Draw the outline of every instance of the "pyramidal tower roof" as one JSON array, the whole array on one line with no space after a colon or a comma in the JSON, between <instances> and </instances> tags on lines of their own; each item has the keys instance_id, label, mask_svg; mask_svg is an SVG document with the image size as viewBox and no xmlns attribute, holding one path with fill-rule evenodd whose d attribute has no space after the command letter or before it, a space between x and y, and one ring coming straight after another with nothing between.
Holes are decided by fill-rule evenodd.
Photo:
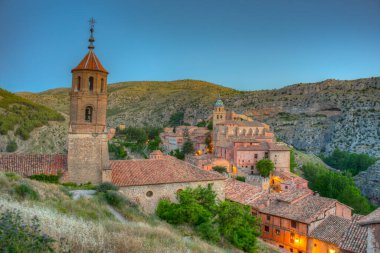
<instances>
[{"instance_id":1,"label":"pyramidal tower roof","mask_svg":"<svg viewBox=\"0 0 380 253\"><path fill-rule=\"evenodd\" d=\"M90 22L90 32L91 34L89 40L90 43L88 47L89 51L79 64L70 72L72 72L80 70L88 70L104 72L108 74L108 72L102 65L97 57L94 52L94 48L95 48L93 44L95 40L93 36L95 20L92 17L89 22Z\"/></svg>"}]
</instances>

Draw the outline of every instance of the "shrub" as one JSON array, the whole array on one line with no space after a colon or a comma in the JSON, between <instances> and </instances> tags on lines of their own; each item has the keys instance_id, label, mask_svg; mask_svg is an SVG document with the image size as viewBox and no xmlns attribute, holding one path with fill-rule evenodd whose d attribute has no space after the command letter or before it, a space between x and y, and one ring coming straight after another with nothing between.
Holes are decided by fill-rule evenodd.
<instances>
[{"instance_id":1,"label":"shrub","mask_svg":"<svg viewBox=\"0 0 380 253\"><path fill-rule=\"evenodd\" d=\"M182 151L185 155L187 154L194 153L195 149L194 151L193 143L192 142L188 140L189 141L186 141L183 145Z\"/></svg>"},{"instance_id":2,"label":"shrub","mask_svg":"<svg viewBox=\"0 0 380 253\"><path fill-rule=\"evenodd\" d=\"M16 141L14 140L10 140L7 145L6 147L6 151L9 152L14 152L16 151L18 147Z\"/></svg>"},{"instance_id":3,"label":"shrub","mask_svg":"<svg viewBox=\"0 0 380 253\"><path fill-rule=\"evenodd\" d=\"M44 182L58 184L60 176L58 175L54 175L40 174L36 174L29 177L30 179Z\"/></svg>"},{"instance_id":4,"label":"shrub","mask_svg":"<svg viewBox=\"0 0 380 253\"><path fill-rule=\"evenodd\" d=\"M199 234L202 239L212 242L214 242L214 243L219 241L221 236L218 227L218 225L209 221L201 224L198 226L196 228L197 233Z\"/></svg>"},{"instance_id":5,"label":"shrub","mask_svg":"<svg viewBox=\"0 0 380 253\"><path fill-rule=\"evenodd\" d=\"M2 252L28 252L32 253L47 252L53 252L53 248L54 240L50 237L46 235L41 233L39 221L36 216L32 219L31 224L28 224L23 220L18 211L7 210L1 214L0 219L0 243Z\"/></svg>"},{"instance_id":6,"label":"shrub","mask_svg":"<svg viewBox=\"0 0 380 253\"><path fill-rule=\"evenodd\" d=\"M96 191L99 192L114 191L118 191L119 189L119 187L115 185L110 182L105 182L100 184L96 187Z\"/></svg>"},{"instance_id":7,"label":"shrub","mask_svg":"<svg viewBox=\"0 0 380 253\"><path fill-rule=\"evenodd\" d=\"M274 169L274 165L272 161L268 159L263 159L259 161L258 161L256 166L258 171L259 171L260 175L264 177L268 177L270 174Z\"/></svg>"},{"instance_id":8,"label":"shrub","mask_svg":"<svg viewBox=\"0 0 380 253\"><path fill-rule=\"evenodd\" d=\"M214 166L212 169L217 172L222 173L220 174L227 173L227 168L222 166Z\"/></svg>"},{"instance_id":9,"label":"shrub","mask_svg":"<svg viewBox=\"0 0 380 253\"><path fill-rule=\"evenodd\" d=\"M236 180L244 182L246 181L246 178L243 176L236 176Z\"/></svg>"},{"instance_id":10,"label":"shrub","mask_svg":"<svg viewBox=\"0 0 380 253\"><path fill-rule=\"evenodd\" d=\"M20 177L20 176L13 172L6 172L4 173L7 178L11 181L15 181L21 178Z\"/></svg>"},{"instance_id":11,"label":"shrub","mask_svg":"<svg viewBox=\"0 0 380 253\"><path fill-rule=\"evenodd\" d=\"M14 189L15 194L20 197L23 199L28 199L35 200L39 199L39 194L28 184L23 182L23 183L20 184L15 186Z\"/></svg>"},{"instance_id":12,"label":"shrub","mask_svg":"<svg viewBox=\"0 0 380 253\"><path fill-rule=\"evenodd\" d=\"M109 205L120 208L124 205L127 204L127 201L124 196L123 196L117 192L113 191L107 191L103 193L103 196L105 200Z\"/></svg>"}]
</instances>

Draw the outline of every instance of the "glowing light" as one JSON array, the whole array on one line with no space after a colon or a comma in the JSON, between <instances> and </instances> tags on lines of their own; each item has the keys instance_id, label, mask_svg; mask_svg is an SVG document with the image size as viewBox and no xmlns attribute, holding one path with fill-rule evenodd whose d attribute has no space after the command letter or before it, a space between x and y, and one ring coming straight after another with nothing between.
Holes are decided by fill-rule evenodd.
<instances>
[{"instance_id":1,"label":"glowing light","mask_svg":"<svg viewBox=\"0 0 380 253\"><path fill-rule=\"evenodd\" d=\"M333 249L329 249L329 253L334 253L337 252Z\"/></svg>"},{"instance_id":2,"label":"glowing light","mask_svg":"<svg viewBox=\"0 0 380 253\"><path fill-rule=\"evenodd\" d=\"M299 238L296 238L295 240L295 244L296 242L297 244L300 242Z\"/></svg>"}]
</instances>

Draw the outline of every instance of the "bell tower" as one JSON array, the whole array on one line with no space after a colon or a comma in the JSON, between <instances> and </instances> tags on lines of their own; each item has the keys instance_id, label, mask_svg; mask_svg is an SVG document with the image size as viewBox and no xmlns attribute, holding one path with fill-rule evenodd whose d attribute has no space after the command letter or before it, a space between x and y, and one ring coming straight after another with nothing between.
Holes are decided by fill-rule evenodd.
<instances>
[{"instance_id":1,"label":"bell tower","mask_svg":"<svg viewBox=\"0 0 380 253\"><path fill-rule=\"evenodd\" d=\"M221 123L225 121L226 119L226 113L225 109L224 104L220 97L219 97L215 103L213 113L213 128L215 131L217 123Z\"/></svg>"},{"instance_id":2,"label":"bell tower","mask_svg":"<svg viewBox=\"0 0 380 253\"><path fill-rule=\"evenodd\" d=\"M93 38L95 20L91 18L90 25L89 51L79 64L71 71L72 75L72 84L70 92L70 116L68 140L68 175L67 182L84 183L90 182L96 184L102 182L102 178L103 170L109 169L108 144L106 125L107 95L107 79L108 73L102 65L94 52L94 36Z\"/></svg>"}]
</instances>

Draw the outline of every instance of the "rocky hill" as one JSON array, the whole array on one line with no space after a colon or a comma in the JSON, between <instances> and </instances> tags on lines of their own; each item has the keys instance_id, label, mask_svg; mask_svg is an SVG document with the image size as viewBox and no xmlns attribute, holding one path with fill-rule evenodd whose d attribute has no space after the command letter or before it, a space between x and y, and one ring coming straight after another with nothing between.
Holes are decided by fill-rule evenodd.
<instances>
[{"instance_id":1,"label":"rocky hill","mask_svg":"<svg viewBox=\"0 0 380 253\"><path fill-rule=\"evenodd\" d=\"M109 85L108 126L114 127L121 123L129 125L152 125L161 126L166 124L173 113L180 111L185 111L185 121L195 123L210 116L214 102L220 94L227 108L246 114L271 125L280 139L294 146L298 149L314 153L329 152L335 148L358 153L363 152L380 157L380 77L347 81L329 80L317 83L297 84L274 90L252 91L239 91L203 81L185 80L166 82L126 82ZM68 89L61 88L46 91L41 93L17 93L19 95L67 114L69 109Z\"/></svg>"}]
</instances>

